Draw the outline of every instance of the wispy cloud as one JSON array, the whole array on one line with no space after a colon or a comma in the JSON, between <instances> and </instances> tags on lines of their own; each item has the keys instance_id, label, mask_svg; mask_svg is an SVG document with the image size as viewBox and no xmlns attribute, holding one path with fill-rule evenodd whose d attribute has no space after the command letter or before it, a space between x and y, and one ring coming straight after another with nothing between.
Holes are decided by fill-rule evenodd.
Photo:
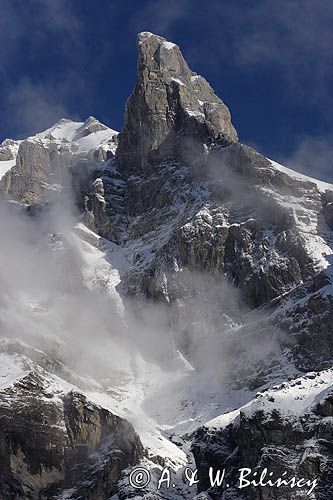
<instances>
[{"instance_id":1,"label":"wispy cloud","mask_svg":"<svg viewBox=\"0 0 333 500\"><path fill-rule=\"evenodd\" d=\"M333 136L316 138L307 136L300 139L294 150L290 156L283 159L284 164L295 170L303 173L326 181L333 182Z\"/></svg>"},{"instance_id":2,"label":"wispy cloud","mask_svg":"<svg viewBox=\"0 0 333 500\"><path fill-rule=\"evenodd\" d=\"M71 7L71 3L67 0L55 0L51 2L40 0L25 0L23 4L20 0L1 0L0 33L0 51L1 71L4 76L10 68L10 65L18 55L22 56L22 52L27 57L31 58L39 56L43 53L41 49L47 50L48 45L48 41L51 37L57 39L57 49L65 58L69 53L69 49L76 52L79 56L80 35L82 34L82 25L77 16Z\"/></svg>"},{"instance_id":3,"label":"wispy cloud","mask_svg":"<svg viewBox=\"0 0 333 500\"><path fill-rule=\"evenodd\" d=\"M190 2L183 0L179 2L160 0L147 3L140 16L136 18L136 25L141 28L145 25L150 29L171 37L183 34L178 29L181 25L185 31L190 28L194 35L189 48L192 61L200 60L200 66L206 65L220 72L223 65L228 67L232 66L246 72L253 72L263 68L272 71L272 79L278 73L290 90L293 99L301 98L325 105L325 101L330 100L333 75L332 55L333 37L333 3L329 0L262 0L238 2L211 0L208 6L197 0Z\"/></svg>"},{"instance_id":4,"label":"wispy cloud","mask_svg":"<svg viewBox=\"0 0 333 500\"><path fill-rule=\"evenodd\" d=\"M191 0L172 0L168 1L162 0L149 0L143 7L140 13L133 18L132 23L135 29L139 31L147 29L149 31L152 25L157 34L166 34L172 30L177 23L181 22L186 18L192 17L191 6Z\"/></svg>"},{"instance_id":5,"label":"wispy cloud","mask_svg":"<svg viewBox=\"0 0 333 500\"><path fill-rule=\"evenodd\" d=\"M28 79L23 79L9 90L7 96L7 103L8 117L7 121L10 125L15 126L20 136L24 137L34 132L43 130L63 117L74 118L79 118L75 116L70 116L64 102L66 102L66 87L62 85L54 85L49 82L41 83L43 82L35 83Z\"/></svg>"}]
</instances>

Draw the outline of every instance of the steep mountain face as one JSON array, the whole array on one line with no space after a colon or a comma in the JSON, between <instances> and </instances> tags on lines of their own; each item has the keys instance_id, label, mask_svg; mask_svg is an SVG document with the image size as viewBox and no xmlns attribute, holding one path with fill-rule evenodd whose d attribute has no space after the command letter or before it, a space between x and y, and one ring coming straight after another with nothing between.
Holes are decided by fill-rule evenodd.
<instances>
[{"instance_id":1,"label":"steep mountain face","mask_svg":"<svg viewBox=\"0 0 333 500\"><path fill-rule=\"evenodd\" d=\"M49 129L23 141L12 142L4 141L0 148L0 157L8 158L9 161L14 159L15 165L4 176L1 180L1 189L8 197L24 203L45 203L50 197L50 191L57 191L69 186L71 179L71 171L79 166L83 168L82 163L89 163L89 167L106 159L107 153L117 141L117 133L100 123L94 117L90 117L83 123L63 119ZM12 155L9 159L8 154Z\"/></svg>"},{"instance_id":2,"label":"steep mountain face","mask_svg":"<svg viewBox=\"0 0 333 500\"><path fill-rule=\"evenodd\" d=\"M177 45L146 31L138 36L138 79L126 105L125 124L118 141L117 133L91 117L82 124L63 119L48 130L23 141L4 141L0 148L0 166L3 219L24 221L13 233L19 246L28 223L23 262L38 272L15 273L21 253L11 255L4 241L1 248L8 265L0 269L5 291L2 297L0 330L4 340L3 357L8 366L17 357L30 365L29 373L14 381L9 376L0 395L0 417L7 422L1 445L2 460L6 465L0 478L2 491L27 498L110 498L123 500L139 493L128 484L128 468L139 461L157 474L162 463L178 471L191 461L190 444L200 478L198 498L331 499L332 458L332 269L332 186L293 172L239 142L227 107L215 94L205 79L190 70ZM319 482L309 496L306 489L254 487L241 491L236 488L237 476L240 467L249 467L256 473L266 467L278 477L285 473ZM156 491L156 482L140 492L142 498L194 498L178 472L175 491ZM210 467L229 470L231 488L211 488L207 480ZM64 197L75 200L77 214L59 218L57 205ZM35 449L21 439L28 424L36 432ZM40 420L33 424L35 407L39 408L47 433L40 437ZM30 241L38 242L37 258ZM86 474L88 485L79 481ZM55 388L54 376L62 388ZM77 353L77 337L82 342ZM19 421L12 417L19 410Z\"/></svg>"},{"instance_id":3,"label":"steep mountain face","mask_svg":"<svg viewBox=\"0 0 333 500\"><path fill-rule=\"evenodd\" d=\"M332 494L332 372L325 370L319 373L312 373L258 394L256 398L240 409L226 414L207 423L205 427L197 431L192 446L201 480L200 490L209 489L213 498L231 499L236 498L246 498L272 500L278 498L292 500L296 498L329 498ZM280 477L290 479L294 476L305 479L307 488L299 490L283 484L279 489L251 487L244 495L237 490L238 468L252 468L251 479L258 480L264 468L273 473L273 480ZM217 470L228 470L226 480L232 487L223 493L223 488L210 488L208 466L212 466Z\"/></svg>"},{"instance_id":4,"label":"steep mountain face","mask_svg":"<svg viewBox=\"0 0 333 500\"><path fill-rule=\"evenodd\" d=\"M190 70L177 45L151 33L145 32L139 34L137 44L139 53L137 83L127 103L124 129L121 135L117 156L121 168L127 174L131 171L137 172L149 170L149 165L169 158L178 159L190 164L199 156L204 154L206 144L212 141L226 143L237 141L237 134L231 122L229 110L215 94L206 80Z\"/></svg>"},{"instance_id":5,"label":"steep mountain face","mask_svg":"<svg viewBox=\"0 0 333 500\"><path fill-rule=\"evenodd\" d=\"M104 409L88 402L86 398L58 380L44 375L41 370L28 370L28 360L8 358L2 355L2 360L11 376L17 377L11 386L2 388L0 394L0 407L2 424L1 433L1 473L0 492L2 498L53 498L63 490L75 487L80 494L92 499L106 498L114 491L122 470L130 465L137 464L142 454L142 445L132 426L126 421ZM97 469L96 462L102 460L102 465Z\"/></svg>"},{"instance_id":6,"label":"steep mountain face","mask_svg":"<svg viewBox=\"0 0 333 500\"><path fill-rule=\"evenodd\" d=\"M138 253L129 275L128 286L131 293L169 300L177 298L177 270L187 268L196 272L208 271L218 276L226 275L231 283L239 287L246 303L251 307L268 306L272 300L282 297L289 310L287 317L296 317L300 306L294 288L307 282L306 293L312 290L313 277L329 265L324 256L330 255L329 203L331 187L321 185L310 179L287 173L276 164L250 148L237 142L237 135L231 123L229 110L214 95L206 82L189 70L177 46L151 34L143 33L138 38L139 55L137 84L127 104L125 125L116 154L120 171L124 172L127 184L125 199L126 212L129 218L125 240ZM322 306L320 334L315 342L318 349L314 358L309 364L314 368L332 358L332 345L330 341L330 309L329 302ZM317 309L312 312L308 307L308 324L300 327L290 325L292 339L303 339L297 348L305 357L312 358L312 350L305 347L312 343L318 323ZM177 101L177 112L191 115L189 124L170 112L168 95L175 86L190 97L187 102ZM204 106L218 101L215 108L220 117L213 125L197 108L197 98ZM274 315L273 323L287 330L284 315ZM330 283L328 272L320 283ZM144 252L140 251L143 233L145 237ZM203 82L200 92L194 85L197 81ZM155 99L162 108L157 108L149 99ZM202 125L205 131L204 135L196 134ZM193 157L188 162L184 156L193 153ZM132 157L131 148L141 157ZM161 125L166 128L159 136ZM172 141L165 140L165 136L172 137ZM293 290L291 298L286 295ZM172 145L164 150L165 144Z\"/></svg>"}]
</instances>

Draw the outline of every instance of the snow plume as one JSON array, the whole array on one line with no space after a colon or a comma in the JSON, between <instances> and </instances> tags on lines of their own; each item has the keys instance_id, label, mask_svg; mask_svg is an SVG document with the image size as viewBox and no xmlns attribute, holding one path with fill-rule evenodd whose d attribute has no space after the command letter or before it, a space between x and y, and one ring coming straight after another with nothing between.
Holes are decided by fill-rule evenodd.
<instances>
[{"instance_id":1,"label":"snow plume","mask_svg":"<svg viewBox=\"0 0 333 500\"><path fill-rule=\"evenodd\" d=\"M0 209L0 229L3 236L0 242L0 276L3 284L0 294L0 336L7 338L17 338L53 356L75 372L102 381L140 375L147 369L161 370L167 378L176 372L182 373L197 372L203 388L212 383L219 387L224 379L235 377L234 372L254 372L270 353L280 353L275 331L255 314L248 318L249 311L243 304L238 292L223 275L213 276L209 274L180 269L168 278L171 300L163 304L145 300L124 298L121 294L121 284L132 262L130 247L122 247L101 238L81 224L77 224L78 216L71 200L71 193L63 188L47 206L34 208L32 217L27 209L15 203L3 203ZM212 163L211 178L216 189L239 193L236 199L244 200L249 187L241 182L241 175L232 175L229 166Z\"/></svg>"},{"instance_id":2,"label":"snow plume","mask_svg":"<svg viewBox=\"0 0 333 500\"><path fill-rule=\"evenodd\" d=\"M244 155L243 150L236 151L232 150L231 151L227 148L213 152L209 155L205 167L205 175L214 194L217 198L223 202L228 202L233 201L234 208L242 210L247 207L251 212L257 205L257 194L253 187L261 184L259 177L256 162ZM260 165L261 159L259 156L258 163ZM250 150L250 154L255 151Z\"/></svg>"},{"instance_id":3,"label":"snow plume","mask_svg":"<svg viewBox=\"0 0 333 500\"><path fill-rule=\"evenodd\" d=\"M103 293L103 281L111 271L111 266L102 260L102 253L76 236L73 231L74 217L63 202L42 210L34 216L26 215L16 204L2 205L0 219L1 238L0 247L1 264L0 269L2 286L0 294L0 329L1 337L17 338L48 353L52 352L69 366L83 370L89 352L91 372L100 365L100 358L105 358L105 351L111 352L113 357L112 366L120 370L125 363L120 351L121 339L119 337L123 328L121 318L116 313L118 305L116 295Z\"/></svg>"},{"instance_id":4,"label":"snow plume","mask_svg":"<svg viewBox=\"0 0 333 500\"><path fill-rule=\"evenodd\" d=\"M81 224L77 224L77 215L65 191L47 205L28 208L12 202L0 204L0 231L3 236L0 242L0 277L2 284L0 295L0 338L5 339L16 339L44 352L79 374L92 377L98 380L116 377L121 373L137 372L141 362L167 367L177 356L168 312L163 305L124 299L117 291L123 271L116 266L124 267L126 250L101 238Z\"/></svg>"},{"instance_id":5,"label":"snow plume","mask_svg":"<svg viewBox=\"0 0 333 500\"><path fill-rule=\"evenodd\" d=\"M62 202L29 217L15 204L1 205L0 228L3 237L0 242L1 265L0 270L2 286L0 296L0 337L18 338L53 355L75 370L99 378L107 378L111 373L138 370L138 360L142 359L167 371L189 369L191 364L197 370L205 370L218 362L221 378L227 349L229 360L238 343L242 343L242 351L246 352L246 345L237 333L243 323L243 317L247 312L234 288L223 278L210 277L205 274L182 271L175 278L178 291L175 300L170 304L161 304L127 299L123 301L117 290L120 279L119 272L107 260L103 252L89 242L89 238L95 238L98 243L98 236L86 229L86 238L79 237L73 230L75 221L71 211ZM117 245L111 244L114 252L122 251ZM260 356L256 350L256 360Z\"/></svg>"},{"instance_id":6,"label":"snow plume","mask_svg":"<svg viewBox=\"0 0 333 500\"><path fill-rule=\"evenodd\" d=\"M272 327L263 313L256 313L245 306L238 289L231 285L223 275L215 276L208 273L182 269L169 279L172 284L172 300L164 304L142 300L126 300L125 316L130 336L135 369L140 372L136 361L143 359L147 366L158 368L171 380L163 387L164 397L174 398L171 381L175 373L193 377L193 381L182 378L182 390L186 391L187 384L199 384L201 392L219 391L223 387L233 387L238 384L245 386L257 377L260 371L265 372L268 367L267 363L274 363L281 355L281 338L281 333Z\"/></svg>"}]
</instances>

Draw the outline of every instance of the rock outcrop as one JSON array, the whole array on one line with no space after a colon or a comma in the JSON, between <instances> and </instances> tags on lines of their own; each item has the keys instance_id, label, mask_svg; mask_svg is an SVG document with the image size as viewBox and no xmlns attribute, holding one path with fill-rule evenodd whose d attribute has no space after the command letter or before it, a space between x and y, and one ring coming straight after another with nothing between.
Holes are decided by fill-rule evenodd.
<instances>
[{"instance_id":1,"label":"rock outcrop","mask_svg":"<svg viewBox=\"0 0 333 500\"><path fill-rule=\"evenodd\" d=\"M149 165L167 159L178 159L186 163L200 162L200 157L204 155L206 144L213 142L226 144L237 141L237 134L231 122L230 112L226 106L216 95L206 80L190 70L177 45L151 33L143 32L138 35L138 48L139 52L137 81L134 89L126 104L125 126L120 138L117 156L121 169L127 173L149 171Z\"/></svg>"},{"instance_id":2,"label":"rock outcrop","mask_svg":"<svg viewBox=\"0 0 333 500\"><path fill-rule=\"evenodd\" d=\"M0 439L0 496L4 499L14 498L21 499L46 499L57 498L59 492L67 489L72 492L66 498L87 498L97 500L111 496L115 491L117 482L123 469L139 462L143 450L140 441L133 428L127 421L92 403L80 393L58 384L56 377L51 377L38 371L32 371L18 380L11 386L0 390L0 418L1 422Z\"/></svg>"},{"instance_id":3,"label":"rock outcrop","mask_svg":"<svg viewBox=\"0 0 333 500\"><path fill-rule=\"evenodd\" d=\"M92 117L79 125L64 119L44 133L16 144L5 142L0 149L0 161L14 161L18 147L16 165L1 179L1 188L6 197L28 205L21 211L34 217L44 209L51 191L71 187L83 221L96 235L80 224L86 251L82 260L88 264L87 277L93 300L96 282L100 294L120 289L131 305L162 304L167 326L156 328L169 338L158 338L156 342L170 345L164 360L180 356L184 367L189 362L199 375L213 358L219 382L230 390L248 394L260 389L260 393L248 405L197 431L192 449L200 472L200 490L207 491L207 467L227 468L234 480L239 467L268 468L278 475L284 473L320 480L315 499L331 499L332 457L332 401L329 368L332 364L333 278L332 266L333 188L289 170L239 142L227 107L215 94L205 79L190 70L177 45L150 33L141 33L138 38L139 56L137 82L126 106L125 125L117 144L117 134ZM0 417L5 422L0 440L1 461L0 492L5 498L13 491L20 498L49 498L68 488L67 497L98 500L114 493L122 469L137 462L143 449L132 427L125 421L85 399L79 391L61 389L56 397L46 377L37 370L0 393ZM246 491L247 498L266 500L305 498L303 492L258 489ZM76 293L86 282L77 270L75 259L69 259L65 269L75 285L68 288ZM200 498L242 498L235 488L225 491L211 489ZM118 323L103 313L103 332L114 322L114 331L128 333L122 316ZM125 499L135 495L123 481L118 498ZM52 247L61 246L61 235L51 234ZM138 331L143 330L140 314L133 319ZM290 378L286 384L262 393L270 386ZM301 371L322 370L299 378ZM146 498L161 498L161 493L148 493ZM27 424L34 432L24 440ZM307 391L311 394L310 403L305 405ZM110 313L110 300L102 303ZM20 205L12 204L12 210L21 210ZM136 361L130 360L136 375ZM181 401L179 412L188 403ZM293 408L286 412L285 401ZM59 263L67 253L59 253ZM134 397L125 395L126 404ZM121 399L115 390L117 405ZM164 464L160 456L153 459Z\"/></svg>"},{"instance_id":4,"label":"rock outcrop","mask_svg":"<svg viewBox=\"0 0 333 500\"><path fill-rule=\"evenodd\" d=\"M17 150L19 142L20 141L14 141L10 139L6 139L1 143L0 148L0 162L3 161L7 161L14 160L16 157Z\"/></svg>"},{"instance_id":5,"label":"rock outcrop","mask_svg":"<svg viewBox=\"0 0 333 500\"><path fill-rule=\"evenodd\" d=\"M330 228L333 229L333 191L325 191L327 192L323 193L322 198L323 210L326 221Z\"/></svg>"},{"instance_id":6,"label":"rock outcrop","mask_svg":"<svg viewBox=\"0 0 333 500\"><path fill-rule=\"evenodd\" d=\"M55 197L58 192L64 190L70 191L73 187L75 192L82 190L82 185L93 167L112 156L117 143L117 133L98 121L90 116L85 122L81 123L65 119L61 120L48 130L18 143L17 155L13 155L13 146L6 142L1 149L0 154L11 154L11 159L16 159L16 164L5 174L0 183L0 193L7 198L27 204L36 203L45 203Z\"/></svg>"},{"instance_id":7,"label":"rock outcrop","mask_svg":"<svg viewBox=\"0 0 333 500\"><path fill-rule=\"evenodd\" d=\"M333 460L332 447L332 395L331 376L329 372L312 373L258 394L254 400L238 411L216 418L197 431L192 446L200 478L199 491L208 490L211 498L228 500L235 498L257 500L290 500L307 498L326 499L332 495ZM267 469L266 477L264 483L239 490L240 468L249 468L252 472L248 479L258 481L263 471ZM225 483L219 488L210 486L209 471L210 466L216 471L226 469ZM276 486L264 486L270 478L274 483L278 478L290 480L295 476L297 481L303 478L302 487L288 485ZM293 402L290 406L290 397ZM308 495L310 488L312 492Z\"/></svg>"},{"instance_id":8,"label":"rock outcrop","mask_svg":"<svg viewBox=\"0 0 333 500\"><path fill-rule=\"evenodd\" d=\"M251 148L238 142L227 108L215 95L205 80L191 71L177 46L156 35L142 32L138 38L139 53L137 83L127 103L125 124L116 153L117 164L112 167L116 173L119 193L114 192L112 176L107 167L102 176L97 172L91 179L91 187L87 195L87 215L94 229L116 242L123 242L133 253L133 263L125 279L128 293L174 303L180 299L184 289L177 286L179 272L208 273L239 288L243 301L251 308L266 307L269 315L279 304L278 299L288 303L288 315L272 316L272 324L291 334L291 343L295 341L300 347L293 350L294 355L308 358L307 367L314 368L320 350L321 367L326 367L333 354L329 346L330 330L329 324L330 308L327 301L322 301L321 333L316 344L316 357L310 354L318 322L314 316L307 325L298 321L293 324L287 320L299 316L298 295L304 282L310 283L326 265L324 256L330 253L328 237L331 200L314 180L290 174ZM215 120L207 111L207 103L213 103L219 118ZM124 214L121 225L117 220L119 213ZM195 153L189 158L188 151Z\"/></svg>"},{"instance_id":9,"label":"rock outcrop","mask_svg":"<svg viewBox=\"0 0 333 500\"><path fill-rule=\"evenodd\" d=\"M114 158L111 158L93 170L87 178L85 185L84 198L84 218L86 223L90 228L109 240L117 243L121 243L125 236L125 230L128 224L128 218L126 214L125 201L127 186L115 163ZM80 171L80 179L82 175Z\"/></svg>"},{"instance_id":10,"label":"rock outcrop","mask_svg":"<svg viewBox=\"0 0 333 500\"><path fill-rule=\"evenodd\" d=\"M69 180L69 171L68 167L71 161L71 152L67 145L61 146L51 143L47 147L41 142L36 142L28 139L21 142L18 152L15 166L7 173L2 181L2 188L5 194L23 203L39 203L46 202L48 198L47 194L49 190L59 190L64 185L68 186Z\"/></svg>"}]
</instances>

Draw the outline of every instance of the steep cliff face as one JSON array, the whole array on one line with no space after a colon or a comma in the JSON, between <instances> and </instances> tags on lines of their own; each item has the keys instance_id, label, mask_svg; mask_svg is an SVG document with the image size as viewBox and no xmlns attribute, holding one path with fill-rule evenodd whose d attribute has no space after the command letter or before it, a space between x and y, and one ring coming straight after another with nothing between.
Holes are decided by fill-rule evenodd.
<instances>
[{"instance_id":1,"label":"steep cliff face","mask_svg":"<svg viewBox=\"0 0 333 500\"><path fill-rule=\"evenodd\" d=\"M83 339L97 336L100 330L128 348L130 360L124 374L108 370L118 363L114 344L105 343L108 360L99 363L94 389L134 419L150 460L147 465L167 463L176 468L184 465L191 433L197 430L192 449L200 474L199 491L206 491L208 467L228 468L234 479L239 467L273 468L275 473L321 479L314 498L331 499L329 482L332 474L331 394L333 345L332 341L333 253L332 212L333 186L295 173L239 142L228 109L203 78L190 70L177 45L146 31L138 36L138 79L126 106L125 125L118 142L116 133L91 117L83 123L62 121L47 131L21 142L5 141L0 148L0 173L10 169L0 181L4 197L25 203L22 212L34 215L56 194L70 187L81 215L81 223L75 226L68 249L63 235L51 234L48 242L60 263L66 260L64 286L53 285L52 292L35 310L7 287L17 300L15 315L28 308L24 339L45 348L44 330L51 331L64 350L69 349L51 313L65 318L65 330L73 325ZM12 409L3 410L11 438L2 438L3 487L35 496L37 490L51 496L52 488L74 488L73 498L100 499L113 492L121 470L139 460L143 450L132 428L105 408L88 403L77 388L63 391L56 406L42 388L50 383L38 372L4 392L18 397L15 408L25 417L18 423L20 438L14 437ZM37 458L30 440L23 444L24 427L33 420L31 405L38 406L48 429L43 435L36 426L36 443L46 452ZM304 498L304 491L255 489L246 491L247 498L274 499ZM193 492L186 491L180 478L176 494L144 490L141 498L192 498ZM135 496L125 472L117 487L117 498L123 500ZM239 491L232 487L229 492L208 490L209 498L242 498ZM13 335L5 313L0 324L5 336ZM63 367L57 374L69 383L75 368L71 364L70 373ZM55 371L47 345L44 370ZM83 306L76 315L67 311L83 298ZM95 368L94 349L88 348L87 358ZM97 452L103 466L99 468L91 455ZM59 309L59 294L69 306ZM79 481L83 474L89 477L89 484ZM111 449L107 444L107 436L113 436ZM70 354L76 359L72 338Z\"/></svg>"},{"instance_id":2,"label":"steep cliff face","mask_svg":"<svg viewBox=\"0 0 333 500\"><path fill-rule=\"evenodd\" d=\"M178 159L186 163L199 162L205 151L205 145L213 141L226 144L237 140L237 134L231 122L230 112L223 102L216 95L206 80L190 70L177 45L151 33L143 32L138 35L137 45L139 53L137 83L126 105L125 124L120 140L117 156L120 166L125 173L147 171L152 163L158 163L165 159Z\"/></svg>"},{"instance_id":3,"label":"steep cliff face","mask_svg":"<svg viewBox=\"0 0 333 500\"><path fill-rule=\"evenodd\" d=\"M134 253L134 261L125 280L130 292L165 301L171 305L173 326L178 332L178 344L192 364L198 362L197 355L191 346L201 334L192 323L199 318L188 304L198 295L205 305L200 311L208 318L212 308L201 296L208 295L211 283L193 279L184 284L183 273L210 273L215 279L229 282L239 289L243 300L251 309L260 308L262 317L248 318L231 342L224 340L224 353L242 360L242 367L231 364L230 370L237 381L257 387L271 383L279 372L281 360L264 361L261 369L247 368L249 346L266 343L274 331L280 338L288 359L292 358L300 370L323 369L332 364L331 319L332 286L331 259L332 252L331 213L332 187L297 174L269 160L252 149L239 143L228 119L219 130L211 128L196 101L197 93L192 83L201 79L189 75L188 68L179 57L178 48L158 38L144 33L139 39L138 81L127 105L126 123L117 153L120 168L127 180L128 245ZM291 392L290 415L285 418L279 406L268 416L264 408L250 417L241 412L240 423L227 433L217 430L213 436L204 428L192 447L201 473L201 490L207 489L207 471L209 467L267 467L278 475L285 471L309 479L320 478L318 494L326 499L332 468L331 441L323 443L320 439L310 448L308 442L316 439L318 428L326 428L327 420L322 421L314 401L312 407L294 415L293 407L300 396ZM249 498L296 498L294 490L254 489L246 493ZM224 310L236 325L240 318L239 308L233 317L233 308L224 304ZM170 110L169 103L175 103L173 95L177 95L178 116ZM223 494L223 498L233 498L240 494L235 490ZM210 491L212 498L222 498L222 492ZM229 328L220 317L218 321L221 330ZM328 391L332 383L330 375L327 380ZM321 383L314 385L320 394ZM297 494L301 499L305 495L303 490ZM183 95L191 95L184 104ZM251 446L253 438L258 447Z\"/></svg>"},{"instance_id":4,"label":"steep cliff face","mask_svg":"<svg viewBox=\"0 0 333 500\"><path fill-rule=\"evenodd\" d=\"M328 370L318 373L312 373L258 394L255 399L240 409L212 420L196 432L192 447L201 480L200 490L208 490L212 498L222 499L243 498L271 500L278 499L328 498L332 493L332 406L332 371ZM248 468L253 470L246 480L258 480L263 470L268 469L266 477L259 486L251 486L247 489L239 490L239 468ZM231 486L227 489L225 484L220 487L210 487L208 471L209 467L227 471L226 482ZM291 481L293 477L305 479L299 487L283 484L279 487L269 485L268 478L275 482L279 477Z\"/></svg>"},{"instance_id":5,"label":"steep cliff face","mask_svg":"<svg viewBox=\"0 0 333 500\"><path fill-rule=\"evenodd\" d=\"M0 153L7 159L9 152L14 163L1 180L1 191L5 196L27 204L36 203L45 203L54 197L55 193L64 189L70 189L72 184L72 176L78 166L83 170L89 163L89 167L106 159L108 153L116 143L117 133L100 123L94 117L89 117L84 123L63 119L47 130L23 141L18 141L12 145L5 141L0 148ZM82 177L85 172L81 172Z\"/></svg>"},{"instance_id":6,"label":"steep cliff face","mask_svg":"<svg viewBox=\"0 0 333 500\"><path fill-rule=\"evenodd\" d=\"M107 498L113 494L118 480L123 469L138 462L142 455L142 445L132 426L125 420L94 404L68 384L44 371L37 366L29 370L34 365L23 357L12 356L1 353L1 360L7 369L9 375L7 385L3 379L0 394L0 417L2 422L0 436L0 493L2 498L46 499L55 498L65 489L72 490L66 498L78 498L85 493L89 499Z\"/></svg>"},{"instance_id":7,"label":"steep cliff face","mask_svg":"<svg viewBox=\"0 0 333 500\"><path fill-rule=\"evenodd\" d=\"M109 169L103 169L103 180L93 181L90 207L97 221L100 214L110 213L106 223L102 222L95 228L114 241L123 242L133 254L133 263L125 279L129 293L172 302L178 298L179 288L176 284L183 269L193 272L207 272L238 287L245 302L250 308L267 307L281 296L285 302L288 293L314 277L326 268L331 250L330 221L329 216L331 187L288 171L247 146L239 143L227 109L203 79L190 71L177 46L155 35L143 33L138 36L138 74L136 86L127 104L125 125L116 154L117 160ZM325 320L324 333L316 339L322 365L331 358L332 352L327 339L330 335L329 320ZM291 336L301 343L295 351L302 351L302 356L312 358L308 339L312 337L304 323L296 327L304 333ZM220 119L216 121L202 111L205 102L213 102ZM288 303L289 316L295 315L299 307L292 298ZM285 318L273 316L272 323L285 330ZM118 193L104 190L104 186L113 186L116 174ZM119 213L126 215L119 224ZM329 318L328 306L323 306ZM203 82L199 89L196 82ZM117 200L117 207L111 210Z\"/></svg>"}]
</instances>

